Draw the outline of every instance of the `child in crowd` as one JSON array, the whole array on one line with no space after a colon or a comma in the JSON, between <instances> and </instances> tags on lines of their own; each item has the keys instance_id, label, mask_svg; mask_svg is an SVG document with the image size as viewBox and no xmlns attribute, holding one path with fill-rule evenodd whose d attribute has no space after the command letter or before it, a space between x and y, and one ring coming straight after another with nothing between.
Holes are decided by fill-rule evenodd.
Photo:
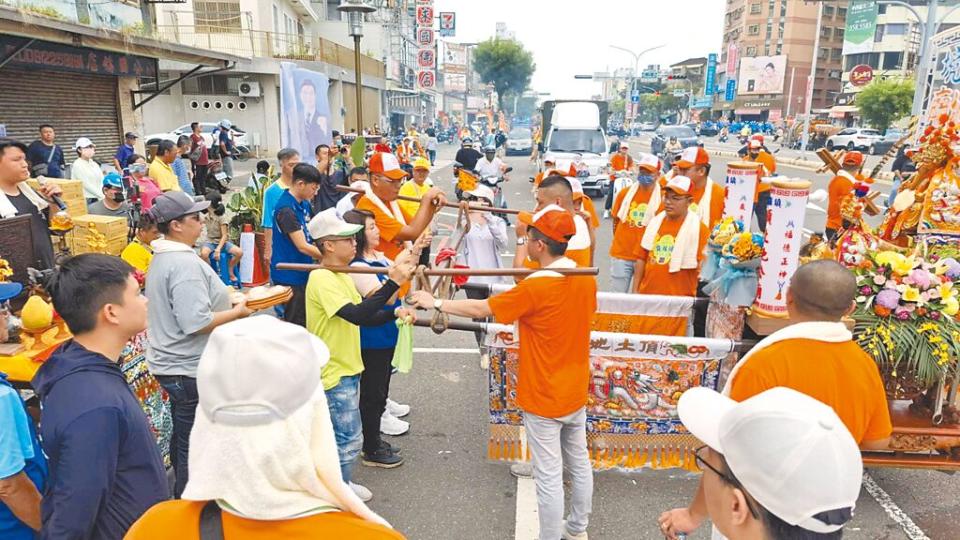
<instances>
[{"instance_id":1,"label":"child in crowd","mask_svg":"<svg viewBox=\"0 0 960 540\"><path fill-rule=\"evenodd\" d=\"M137 227L136 237L127 245L121 253L121 258L136 269L146 274L153 256L153 250L150 244L160 236L156 223L148 214L144 213L140 217Z\"/></svg>"},{"instance_id":2,"label":"child in crowd","mask_svg":"<svg viewBox=\"0 0 960 540\"><path fill-rule=\"evenodd\" d=\"M238 289L240 281L237 272L237 267L243 254L241 248L229 240L229 225L232 215L227 212L221 196L218 192L212 192L206 197L212 204L205 214L206 240L201 246L200 253L201 258L206 261L212 256L211 264L220 265L221 255L224 250L229 254L228 271L228 278L230 282L236 284Z\"/></svg>"}]
</instances>

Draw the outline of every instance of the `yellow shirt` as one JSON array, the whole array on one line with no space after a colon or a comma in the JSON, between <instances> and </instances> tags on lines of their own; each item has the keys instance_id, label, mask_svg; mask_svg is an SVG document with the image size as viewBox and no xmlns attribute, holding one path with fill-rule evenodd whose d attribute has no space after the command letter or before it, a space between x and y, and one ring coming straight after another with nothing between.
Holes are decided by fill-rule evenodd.
<instances>
[{"instance_id":1,"label":"yellow shirt","mask_svg":"<svg viewBox=\"0 0 960 540\"><path fill-rule=\"evenodd\" d=\"M150 247L143 244L138 240L135 239L124 248L121 254L121 258L136 269L141 271L147 273L149 265L152 260L153 251Z\"/></svg>"},{"instance_id":2,"label":"yellow shirt","mask_svg":"<svg viewBox=\"0 0 960 540\"><path fill-rule=\"evenodd\" d=\"M177 176L173 171L171 165L165 163L159 158L155 158L151 163L148 169L148 176L155 180L162 191L181 191Z\"/></svg>"},{"instance_id":3,"label":"yellow shirt","mask_svg":"<svg viewBox=\"0 0 960 540\"><path fill-rule=\"evenodd\" d=\"M421 199L424 194L433 186L433 182L428 177L422 185L418 185L415 181L411 180L406 181L401 187L399 191L399 196L406 196ZM398 203L403 213L411 218L416 215L420 205L418 202L399 200Z\"/></svg>"}]
</instances>

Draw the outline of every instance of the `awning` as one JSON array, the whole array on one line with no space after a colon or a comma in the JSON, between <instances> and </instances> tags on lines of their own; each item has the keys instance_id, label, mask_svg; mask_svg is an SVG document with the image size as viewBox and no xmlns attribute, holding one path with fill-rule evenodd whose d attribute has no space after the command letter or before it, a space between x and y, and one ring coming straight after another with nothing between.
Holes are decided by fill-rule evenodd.
<instances>
[{"instance_id":1,"label":"awning","mask_svg":"<svg viewBox=\"0 0 960 540\"><path fill-rule=\"evenodd\" d=\"M857 106L847 105L838 105L833 107L828 110L828 114L830 118L843 118L846 114L851 113L855 113L859 112L859 108Z\"/></svg>"},{"instance_id":2,"label":"awning","mask_svg":"<svg viewBox=\"0 0 960 540\"><path fill-rule=\"evenodd\" d=\"M198 48L184 46L177 43L158 40L95 28L91 26L34 15L6 6L0 6L0 34L3 34L64 44L76 47L84 47L153 58L173 60L203 66L226 67L241 60L239 57Z\"/></svg>"}]
</instances>

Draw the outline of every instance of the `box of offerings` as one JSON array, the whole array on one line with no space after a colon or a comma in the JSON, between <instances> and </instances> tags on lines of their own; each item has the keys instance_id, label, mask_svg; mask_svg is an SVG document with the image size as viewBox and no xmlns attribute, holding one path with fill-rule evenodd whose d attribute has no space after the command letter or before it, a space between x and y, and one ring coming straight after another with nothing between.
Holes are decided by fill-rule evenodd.
<instances>
[{"instance_id":1,"label":"box of offerings","mask_svg":"<svg viewBox=\"0 0 960 540\"><path fill-rule=\"evenodd\" d=\"M126 217L104 216L87 214L73 217L74 228L68 237L73 254L90 253L102 253L119 256L127 243L128 224Z\"/></svg>"},{"instance_id":2,"label":"box of offerings","mask_svg":"<svg viewBox=\"0 0 960 540\"><path fill-rule=\"evenodd\" d=\"M79 180L48 178L46 182L60 187L62 191L61 198L67 206L66 212L73 218L80 216L86 215L88 211L81 181ZM32 178L27 181L28 185L35 190L39 190L39 183L37 179ZM52 208L55 213L56 209L54 204Z\"/></svg>"}]
</instances>

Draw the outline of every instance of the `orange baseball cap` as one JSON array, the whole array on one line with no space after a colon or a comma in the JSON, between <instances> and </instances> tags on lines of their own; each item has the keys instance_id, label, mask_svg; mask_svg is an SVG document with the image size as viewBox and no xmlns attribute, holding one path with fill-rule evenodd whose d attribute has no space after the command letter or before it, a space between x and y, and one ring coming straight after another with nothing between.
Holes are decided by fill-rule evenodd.
<instances>
[{"instance_id":1,"label":"orange baseball cap","mask_svg":"<svg viewBox=\"0 0 960 540\"><path fill-rule=\"evenodd\" d=\"M557 205L550 204L534 214L527 212L520 212L518 217L520 222L535 228L549 238L555 241L563 243L568 242L570 238L576 234L576 226L572 214Z\"/></svg>"},{"instance_id":2,"label":"orange baseball cap","mask_svg":"<svg viewBox=\"0 0 960 540\"><path fill-rule=\"evenodd\" d=\"M671 190L680 195L689 196L691 193L692 182L688 177L679 175L670 179L663 188Z\"/></svg>"},{"instance_id":3,"label":"orange baseball cap","mask_svg":"<svg viewBox=\"0 0 960 540\"><path fill-rule=\"evenodd\" d=\"M690 147L683 150L677 159L674 164L680 168L687 168L699 165L708 164L710 161L708 153L702 148L698 146Z\"/></svg>"},{"instance_id":4,"label":"orange baseball cap","mask_svg":"<svg viewBox=\"0 0 960 540\"><path fill-rule=\"evenodd\" d=\"M385 152L375 152L371 157L369 163L369 172L372 174L381 174L393 180L401 180L408 175L400 166L397 158L394 154Z\"/></svg>"},{"instance_id":5,"label":"orange baseball cap","mask_svg":"<svg viewBox=\"0 0 960 540\"><path fill-rule=\"evenodd\" d=\"M850 151L845 153L844 157L842 159L842 165L854 165L859 166L863 164L864 158L863 154L859 151Z\"/></svg>"},{"instance_id":6,"label":"orange baseball cap","mask_svg":"<svg viewBox=\"0 0 960 540\"><path fill-rule=\"evenodd\" d=\"M637 163L639 167L655 173L659 171L661 166L660 161L656 156L648 153L640 153L638 156Z\"/></svg>"},{"instance_id":7,"label":"orange baseball cap","mask_svg":"<svg viewBox=\"0 0 960 540\"><path fill-rule=\"evenodd\" d=\"M579 179L571 177L567 179L570 184L572 191L572 199L575 201L581 199L585 196L582 184Z\"/></svg>"}]
</instances>

